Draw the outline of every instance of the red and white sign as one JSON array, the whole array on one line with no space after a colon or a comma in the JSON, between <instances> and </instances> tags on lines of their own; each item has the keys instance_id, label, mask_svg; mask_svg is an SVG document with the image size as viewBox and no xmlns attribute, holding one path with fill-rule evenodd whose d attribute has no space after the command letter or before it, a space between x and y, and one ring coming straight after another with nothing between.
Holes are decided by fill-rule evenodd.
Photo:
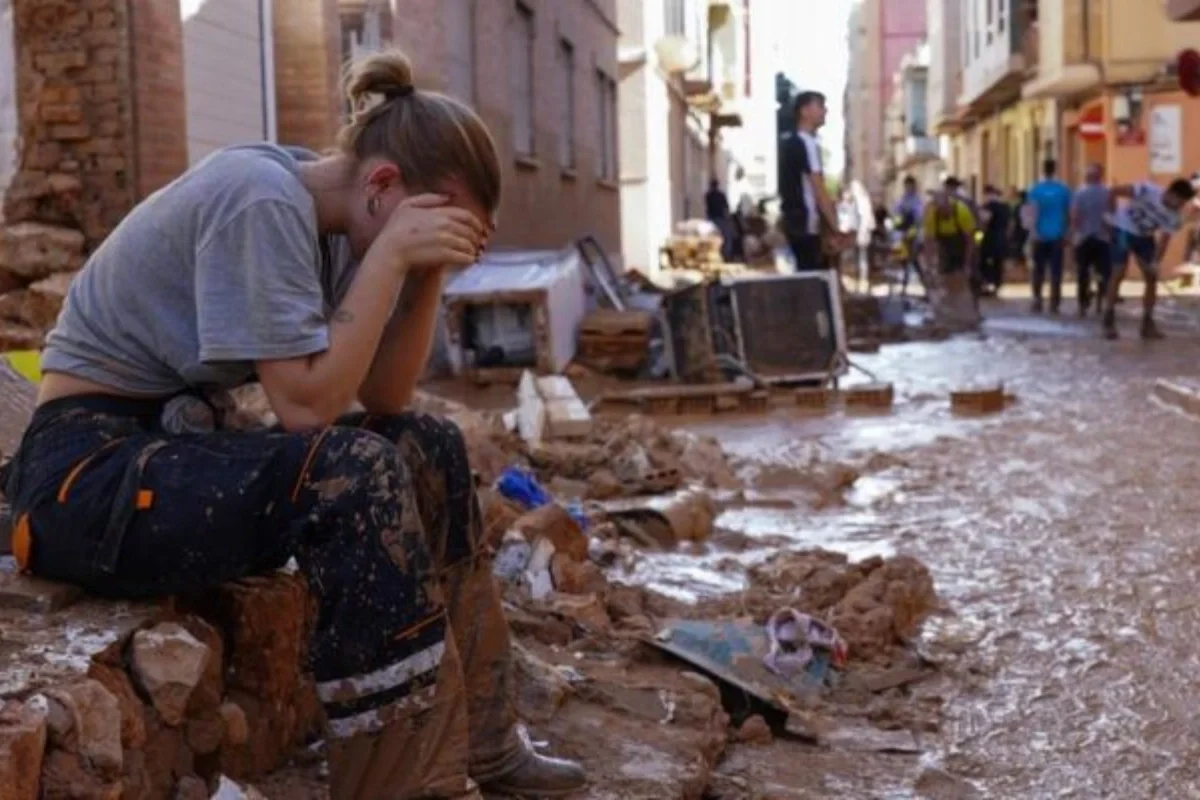
<instances>
[{"instance_id":1,"label":"red and white sign","mask_svg":"<svg viewBox=\"0 0 1200 800\"><path fill-rule=\"evenodd\" d=\"M1078 135L1083 139L1089 141L1103 140L1106 135L1106 129L1103 105L1093 105L1082 113L1078 122Z\"/></svg>"}]
</instances>

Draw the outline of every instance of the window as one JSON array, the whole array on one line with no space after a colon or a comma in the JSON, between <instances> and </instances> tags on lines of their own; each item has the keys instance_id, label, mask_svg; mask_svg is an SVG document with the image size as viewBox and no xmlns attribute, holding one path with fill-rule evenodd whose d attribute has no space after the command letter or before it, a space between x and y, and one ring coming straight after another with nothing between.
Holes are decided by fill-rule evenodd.
<instances>
[{"instance_id":1,"label":"window","mask_svg":"<svg viewBox=\"0 0 1200 800\"><path fill-rule=\"evenodd\" d=\"M534 155L534 43L535 35L533 11L523 3L517 1L511 32L510 63L510 75L513 115L513 126L512 130L514 151L519 155L529 157Z\"/></svg>"},{"instance_id":2,"label":"window","mask_svg":"<svg viewBox=\"0 0 1200 800\"><path fill-rule=\"evenodd\" d=\"M616 181L617 177L617 91L616 82L601 70L596 70L596 92L598 109L597 124L597 174L600 179Z\"/></svg>"},{"instance_id":3,"label":"window","mask_svg":"<svg viewBox=\"0 0 1200 800\"><path fill-rule=\"evenodd\" d=\"M469 104L474 104L476 99L476 77L475 12L476 0L442 0L442 7L447 38L448 62L447 90L450 95Z\"/></svg>"},{"instance_id":4,"label":"window","mask_svg":"<svg viewBox=\"0 0 1200 800\"><path fill-rule=\"evenodd\" d=\"M986 41L989 45L993 40L994 34L995 12L995 6L996 0L985 0L986 4Z\"/></svg>"},{"instance_id":5,"label":"window","mask_svg":"<svg viewBox=\"0 0 1200 800\"><path fill-rule=\"evenodd\" d=\"M684 36L686 32L686 0L664 0L665 31L668 36Z\"/></svg>"},{"instance_id":6,"label":"window","mask_svg":"<svg viewBox=\"0 0 1200 800\"><path fill-rule=\"evenodd\" d=\"M564 39L560 41L559 54L563 96L560 108L560 144L559 148L560 166L565 170L571 170L575 168L576 133L575 128L576 109L575 86L575 51L570 41Z\"/></svg>"}]
</instances>

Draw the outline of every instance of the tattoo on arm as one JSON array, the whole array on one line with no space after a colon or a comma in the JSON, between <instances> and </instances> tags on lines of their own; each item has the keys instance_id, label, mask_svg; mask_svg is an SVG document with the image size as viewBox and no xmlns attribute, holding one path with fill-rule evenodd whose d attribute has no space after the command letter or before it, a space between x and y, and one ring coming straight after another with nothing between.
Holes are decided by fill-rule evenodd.
<instances>
[{"instance_id":1,"label":"tattoo on arm","mask_svg":"<svg viewBox=\"0 0 1200 800\"><path fill-rule=\"evenodd\" d=\"M336 323L347 324L353 322L356 316L351 311L344 309L337 309L332 316L332 321Z\"/></svg>"}]
</instances>

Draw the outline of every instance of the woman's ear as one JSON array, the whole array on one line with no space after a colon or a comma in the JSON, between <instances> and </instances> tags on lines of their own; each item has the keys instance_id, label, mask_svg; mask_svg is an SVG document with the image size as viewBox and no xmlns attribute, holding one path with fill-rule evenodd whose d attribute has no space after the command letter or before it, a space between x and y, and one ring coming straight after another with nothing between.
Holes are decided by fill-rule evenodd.
<instances>
[{"instance_id":1,"label":"woman's ear","mask_svg":"<svg viewBox=\"0 0 1200 800\"><path fill-rule=\"evenodd\" d=\"M397 166L391 163L381 161L369 167L365 176L365 183L368 193L373 196L377 196L402 186L400 170Z\"/></svg>"}]
</instances>

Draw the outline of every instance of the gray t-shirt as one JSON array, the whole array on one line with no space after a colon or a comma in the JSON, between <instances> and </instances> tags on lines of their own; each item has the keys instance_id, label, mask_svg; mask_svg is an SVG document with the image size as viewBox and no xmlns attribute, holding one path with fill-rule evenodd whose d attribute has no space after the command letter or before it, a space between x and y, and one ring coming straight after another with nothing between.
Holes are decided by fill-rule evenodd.
<instances>
[{"instance_id":1,"label":"gray t-shirt","mask_svg":"<svg viewBox=\"0 0 1200 800\"><path fill-rule=\"evenodd\" d=\"M255 361L299 357L324 351L329 345L328 318L347 290L356 268L344 236L319 236L313 198L299 180L298 162L317 157L307 151L261 143L220 149L136 207L101 244L72 283L56 325L48 336L42 359L42 370L66 373L129 393L162 396L189 389L216 390L240 386L253 376Z\"/></svg>"},{"instance_id":2,"label":"gray t-shirt","mask_svg":"<svg viewBox=\"0 0 1200 800\"><path fill-rule=\"evenodd\" d=\"M1075 235L1076 243L1081 244L1089 238L1107 242L1111 239L1108 218L1110 210L1110 190L1102 184L1088 184L1075 191L1072 208L1076 220Z\"/></svg>"}]
</instances>

